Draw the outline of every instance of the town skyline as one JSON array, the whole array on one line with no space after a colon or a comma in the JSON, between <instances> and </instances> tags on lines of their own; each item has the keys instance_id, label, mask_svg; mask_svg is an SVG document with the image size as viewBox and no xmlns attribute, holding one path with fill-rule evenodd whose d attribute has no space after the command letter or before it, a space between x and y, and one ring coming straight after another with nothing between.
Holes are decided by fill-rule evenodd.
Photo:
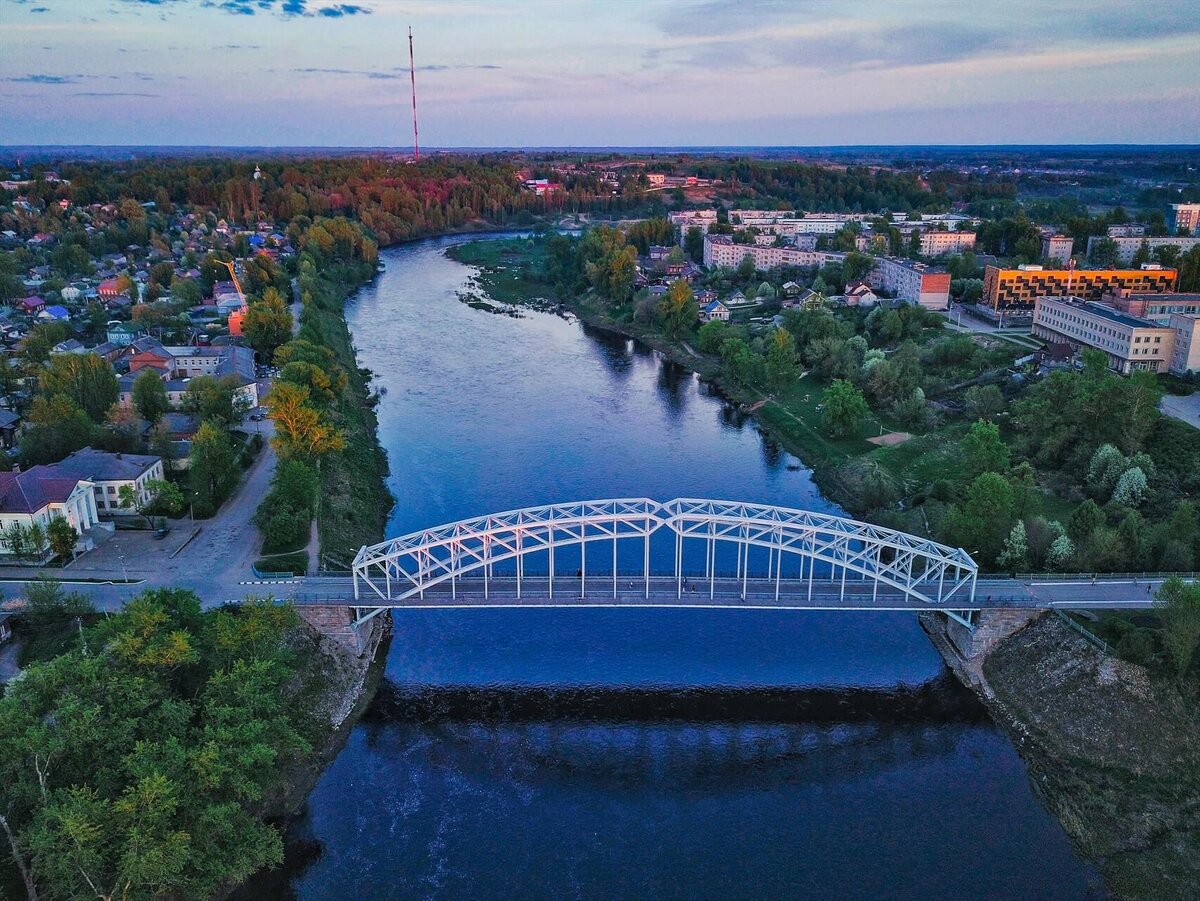
<instances>
[{"instance_id":1,"label":"town skyline","mask_svg":"<svg viewBox=\"0 0 1200 901\"><path fill-rule=\"evenodd\" d=\"M703 2L515 7L496 3L431 4L376 0L344 4L321 0L0 0L0 128L9 144L402 147L411 145L407 28L414 28L421 143L430 147L745 147L1143 143L1184 143L1200 132L1200 26L1181 20L1166 2L1139 3L1135 17L1120 3L1007 4L975 9L948 3L763 3L732 6Z\"/></svg>"}]
</instances>

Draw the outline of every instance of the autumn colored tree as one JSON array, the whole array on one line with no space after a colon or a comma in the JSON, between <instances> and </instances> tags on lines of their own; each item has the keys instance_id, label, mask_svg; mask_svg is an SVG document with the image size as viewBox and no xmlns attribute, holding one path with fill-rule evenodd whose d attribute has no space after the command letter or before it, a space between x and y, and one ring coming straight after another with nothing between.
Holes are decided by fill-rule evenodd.
<instances>
[{"instance_id":1,"label":"autumn colored tree","mask_svg":"<svg viewBox=\"0 0 1200 901\"><path fill-rule=\"evenodd\" d=\"M691 286L684 279L678 279L672 282L667 292L658 305L657 314L665 332L673 337L678 337L692 330L696 325L698 318L698 309Z\"/></svg>"},{"instance_id":2,"label":"autumn colored tree","mask_svg":"<svg viewBox=\"0 0 1200 901\"><path fill-rule=\"evenodd\" d=\"M331 451L337 451L345 448L345 436L326 420L312 405L309 388L280 380L267 397L267 406L275 426L275 435L271 441L281 457L307 459L320 456Z\"/></svg>"}]
</instances>

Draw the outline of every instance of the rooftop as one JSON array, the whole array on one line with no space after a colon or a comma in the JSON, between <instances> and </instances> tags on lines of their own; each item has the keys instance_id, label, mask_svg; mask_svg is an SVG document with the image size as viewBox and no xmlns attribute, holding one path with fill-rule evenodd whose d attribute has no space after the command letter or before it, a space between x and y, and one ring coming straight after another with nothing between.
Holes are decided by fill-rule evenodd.
<instances>
[{"instance_id":1,"label":"rooftop","mask_svg":"<svg viewBox=\"0 0 1200 901\"><path fill-rule=\"evenodd\" d=\"M1109 306L1075 297L1045 297L1038 300L1056 302L1076 308L1087 313L1124 326L1135 328L1152 328L1161 329L1165 327L1149 320L1123 313Z\"/></svg>"},{"instance_id":2,"label":"rooftop","mask_svg":"<svg viewBox=\"0 0 1200 901\"><path fill-rule=\"evenodd\" d=\"M58 463L46 468L55 469L61 474L94 481L131 481L137 479L160 461L159 456L113 453L86 447L73 453Z\"/></svg>"}]
</instances>

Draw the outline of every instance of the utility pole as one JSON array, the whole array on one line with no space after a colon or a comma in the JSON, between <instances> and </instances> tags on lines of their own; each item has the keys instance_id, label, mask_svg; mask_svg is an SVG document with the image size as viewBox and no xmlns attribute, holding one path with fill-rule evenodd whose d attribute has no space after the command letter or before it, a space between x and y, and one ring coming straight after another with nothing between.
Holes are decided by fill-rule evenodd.
<instances>
[{"instance_id":1,"label":"utility pole","mask_svg":"<svg viewBox=\"0 0 1200 901\"><path fill-rule=\"evenodd\" d=\"M410 25L409 30L410 70L410 77L412 97L412 105L414 148L414 162L419 163L419 149L415 81L415 59L413 49L413 43L412 30Z\"/></svg>"}]
</instances>

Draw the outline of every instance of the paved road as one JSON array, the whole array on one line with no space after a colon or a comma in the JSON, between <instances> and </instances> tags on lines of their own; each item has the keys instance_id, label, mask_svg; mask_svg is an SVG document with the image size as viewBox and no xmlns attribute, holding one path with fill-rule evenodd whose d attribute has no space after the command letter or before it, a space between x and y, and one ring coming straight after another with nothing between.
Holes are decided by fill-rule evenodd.
<instances>
[{"instance_id":1,"label":"paved road","mask_svg":"<svg viewBox=\"0 0 1200 901\"><path fill-rule=\"evenodd\" d=\"M1164 395L1160 402L1159 408L1162 413L1177 419L1195 428L1200 428L1200 392L1188 396Z\"/></svg>"},{"instance_id":2,"label":"paved road","mask_svg":"<svg viewBox=\"0 0 1200 901\"><path fill-rule=\"evenodd\" d=\"M150 587L178 587L194 589L208 607L262 591L252 583L251 566L257 558L262 538L251 520L262 497L266 496L276 463L276 454L270 442L273 430L270 420L249 425L259 426L265 443L254 465L245 474L235 494L225 502L214 518L192 522L179 520L167 542L153 542L148 533L118 533L95 553L81 557L67 569L0 568L0 583L9 596L15 595L17 586L40 576L61 579L69 590L80 592L101 610L117 610L130 598ZM197 526L201 531L172 558L168 554ZM137 581L133 584L121 584L125 578Z\"/></svg>"},{"instance_id":3,"label":"paved road","mask_svg":"<svg viewBox=\"0 0 1200 901\"><path fill-rule=\"evenodd\" d=\"M393 605L408 608L591 606L736 607L784 609L910 610L995 608L1132 609L1149 607L1161 581L1102 579L1075 582L1002 579L978 580L973 604L965 592L936 605L912 598L897 590L858 580L814 582L810 592L808 581L783 579L777 597L774 580L750 578L743 598L741 581L734 579L718 579L711 585L704 579L691 578L680 597L674 577L652 577L648 598L643 580L628 576L619 578L615 592L611 576L589 578L581 599L579 578L556 577L552 597L545 576L524 578L519 599L514 578L491 579L485 599L482 578L462 579L453 587L447 582ZM355 603L352 580L347 577L308 577L271 584L274 596L302 603ZM373 607L376 597L368 586L360 582L359 605Z\"/></svg>"}]
</instances>

